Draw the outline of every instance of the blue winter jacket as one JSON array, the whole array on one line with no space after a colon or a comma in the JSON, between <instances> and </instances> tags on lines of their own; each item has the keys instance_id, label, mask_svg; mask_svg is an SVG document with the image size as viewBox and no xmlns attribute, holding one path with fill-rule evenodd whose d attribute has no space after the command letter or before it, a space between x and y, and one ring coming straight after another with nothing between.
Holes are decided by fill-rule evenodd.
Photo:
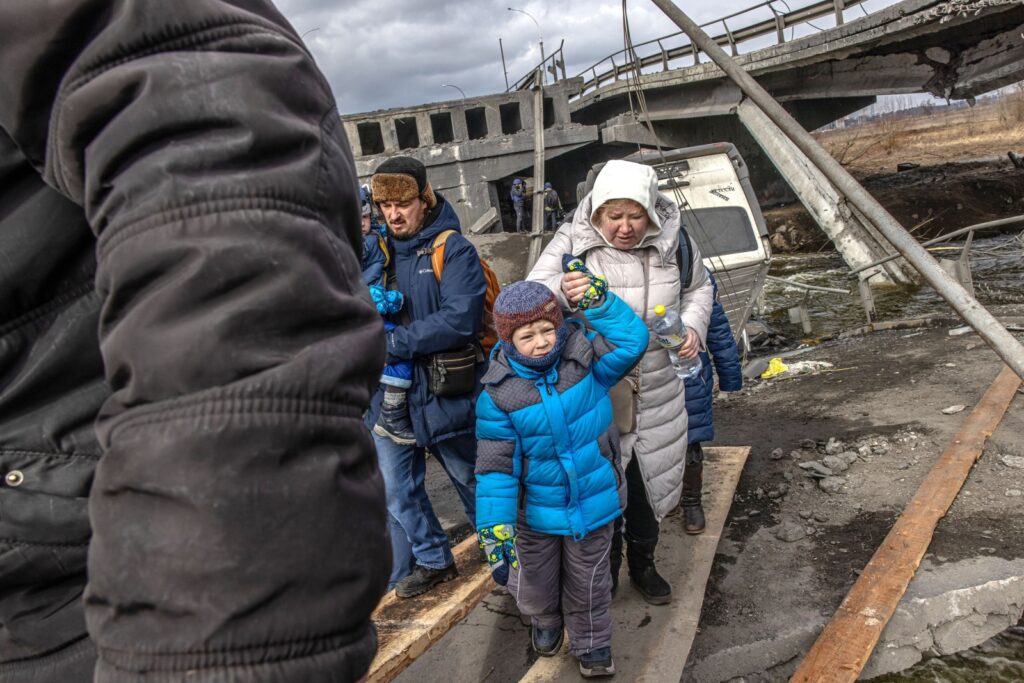
<instances>
[{"instance_id":1,"label":"blue winter jacket","mask_svg":"<svg viewBox=\"0 0 1024 683\"><path fill-rule=\"evenodd\" d=\"M472 433L475 425L474 393L448 398L438 397L429 392L428 371L429 354L461 348L475 342L483 313L486 282L476 249L461 233L458 219L450 204L438 193L438 203L425 218L426 226L409 240L392 240L392 260L389 279L405 297L404 309L411 320L387 333L387 363L401 359L413 359L415 366L408 401L413 428L418 446L428 446L452 437ZM432 242L438 233L452 228L458 232L447 239L445 247L443 276L439 285L431 267ZM382 389L377 392L365 419L368 428L376 423L383 395ZM482 363L477 374L484 371Z\"/></svg>"},{"instance_id":2,"label":"blue winter jacket","mask_svg":"<svg viewBox=\"0 0 1024 683\"><path fill-rule=\"evenodd\" d=\"M722 391L737 391L742 388L742 375L739 354L725 311L718 299L717 283L709 271L715 295L707 336L707 350L700 353L703 367L700 375L685 382L685 398L688 417L688 443L701 443L714 440L713 412L713 395L712 356L719 380L719 386Z\"/></svg>"},{"instance_id":3,"label":"blue winter jacket","mask_svg":"<svg viewBox=\"0 0 1024 683\"><path fill-rule=\"evenodd\" d=\"M362 274L364 282L367 286L379 285L384 286L384 269L386 261L386 256L382 249L377 234L372 231L362 237L363 246L362 251Z\"/></svg>"},{"instance_id":4,"label":"blue winter jacket","mask_svg":"<svg viewBox=\"0 0 1024 683\"><path fill-rule=\"evenodd\" d=\"M536 371L508 359L499 344L492 353L490 366L482 381L485 387L477 403L477 528L516 522L521 488L526 524L531 530L578 539L621 515L624 476L608 390L633 368L647 348L649 334L646 325L621 299L610 293L602 306L584 311L595 332L588 332L576 321L567 322L573 327L558 363L546 371Z\"/></svg>"}]
</instances>

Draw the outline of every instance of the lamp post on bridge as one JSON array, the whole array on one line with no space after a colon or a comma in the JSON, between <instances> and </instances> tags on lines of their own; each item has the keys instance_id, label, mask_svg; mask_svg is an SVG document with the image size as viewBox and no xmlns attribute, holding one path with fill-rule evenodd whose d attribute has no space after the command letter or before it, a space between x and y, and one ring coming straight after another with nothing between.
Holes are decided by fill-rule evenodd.
<instances>
[{"instance_id":1,"label":"lamp post on bridge","mask_svg":"<svg viewBox=\"0 0 1024 683\"><path fill-rule=\"evenodd\" d=\"M451 84L441 84L441 87L447 87L456 89L461 94L463 105L464 107L466 104L466 96L463 90L459 86Z\"/></svg>"},{"instance_id":2,"label":"lamp post on bridge","mask_svg":"<svg viewBox=\"0 0 1024 683\"><path fill-rule=\"evenodd\" d=\"M525 15L533 21L538 31L541 60L541 85L546 84L546 78L545 74L546 68L546 59L544 51L543 40L542 33L538 22L531 14L524 10L511 7L507 7L508 11L517 12Z\"/></svg>"}]
</instances>

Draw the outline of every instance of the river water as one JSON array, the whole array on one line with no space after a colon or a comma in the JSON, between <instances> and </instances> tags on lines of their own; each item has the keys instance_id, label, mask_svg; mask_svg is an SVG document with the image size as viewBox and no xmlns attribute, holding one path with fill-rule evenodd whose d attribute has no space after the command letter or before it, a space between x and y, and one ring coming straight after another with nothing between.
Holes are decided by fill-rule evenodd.
<instances>
[{"instance_id":1,"label":"river water","mask_svg":"<svg viewBox=\"0 0 1024 683\"><path fill-rule=\"evenodd\" d=\"M849 290L849 295L817 292L810 293L808 307L812 325L812 337L822 336L865 324L866 320L859 298L856 278L835 251L816 254L779 255L772 260L771 275L800 283ZM976 296L983 305L992 305L1024 302L1024 236L1008 234L974 240L971 250L971 264ZM929 285L899 287L875 288L874 295L877 317L881 320L955 314ZM789 326L786 309L799 304L806 294L804 290L769 280L765 288L765 306L771 324L791 336L803 336L798 327ZM932 252L937 258L958 259L964 242L954 242Z\"/></svg>"},{"instance_id":2,"label":"river water","mask_svg":"<svg viewBox=\"0 0 1024 683\"><path fill-rule=\"evenodd\" d=\"M1024 625L1007 630L979 646L958 654L928 659L907 670L873 679L876 683L1024 683ZM771 275L800 283L849 290L849 295L813 292L807 302L812 324L812 337L823 336L861 325L866 322L858 294L856 277L849 274L849 269L835 251L817 254L782 255L773 259ZM1001 235L973 241L971 263L976 296L983 305L993 305L1024 302L1024 235ZM946 303L928 285L877 289L874 294L878 320L913 318L931 315L955 315ZM789 325L786 309L799 304L805 295L805 291L770 280L765 287L765 309L772 325L796 339L803 335L798 326ZM937 257L955 259L961 255L964 242L955 242L932 253Z\"/></svg>"}]
</instances>

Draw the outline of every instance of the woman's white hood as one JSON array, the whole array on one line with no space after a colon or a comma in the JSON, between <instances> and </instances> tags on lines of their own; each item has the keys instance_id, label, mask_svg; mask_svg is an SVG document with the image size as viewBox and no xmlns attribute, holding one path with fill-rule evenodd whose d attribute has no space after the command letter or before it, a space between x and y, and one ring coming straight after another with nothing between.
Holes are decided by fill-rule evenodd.
<instances>
[{"instance_id":1,"label":"woman's white hood","mask_svg":"<svg viewBox=\"0 0 1024 683\"><path fill-rule=\"evenodd\" d=\"M656 208L658 196L658 180L655 170L650 166L622 160L612 160L605 165L596 178L591 195L592 201L590 218L591 224L598 228L595 218L596 211L607 201L618 199L630 199L641 205L646 211L654 228L661 229L662 221Z\"/></svg>"}]
</instances>

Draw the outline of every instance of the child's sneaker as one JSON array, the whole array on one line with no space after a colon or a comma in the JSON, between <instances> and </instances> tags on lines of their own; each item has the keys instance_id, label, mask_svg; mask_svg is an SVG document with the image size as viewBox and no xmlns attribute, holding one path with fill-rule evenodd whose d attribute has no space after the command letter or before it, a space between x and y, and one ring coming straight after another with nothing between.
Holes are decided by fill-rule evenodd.
<instances>
[{"instance_id":1,"label":"child's sneaker","mask_svg":"<svg viewBox=\"0 0 1024 683\"><path fill-rule=\"evenodd\" d=\"M610 647L601 647L582 655L578 658L580 674L585 678L611 677L615 674L615 670Z\"/></svg>"},{"instance_id":2,"label":"child's sneaker","mask_svg":"<svg viewBox=\"0 0 1024 683\"><path fill-rule=\"evenodd\" d=\"M531 634L532 646L535 651L542 656L553 656L558 652L562 644L563 638L563 627L548 629L543 629L533 626L531 629Z\"/></svg>"},{"instance_id":3,"label":"child's sneaker","mask_svg":"<svg viewBox=\"0 0 1024 683\"><path fill-rule=\"evenodd\" d=\"M376 434L389 438L398 445L415 445L416 439L409 414L407 400L403 402L395 406L388 406L386 402L382 404L379 417L373 429Z\"/></svg>"}]
</instances>

